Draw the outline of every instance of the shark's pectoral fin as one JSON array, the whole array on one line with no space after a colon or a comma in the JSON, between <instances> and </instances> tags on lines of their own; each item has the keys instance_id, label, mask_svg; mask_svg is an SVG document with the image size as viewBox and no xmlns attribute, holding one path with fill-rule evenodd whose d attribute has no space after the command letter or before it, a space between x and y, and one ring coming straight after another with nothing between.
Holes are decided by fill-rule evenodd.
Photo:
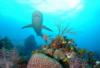
<instances>
[{"instance_id":1,"label":"shark's pectoral fin","mask_svg":"<svg viewBox=\"0 0 100 68\"><path fill-rule=\"evenodd\" d=\"M45 26L43 26L41 27L45 29L53 32L51 29Z\"/></svg>"},{"instance_id":2,"label":"shark's pectoral fin","mask_svg":"<svg viewBox=\"0 0 100 68\"><path fill-rule=\"evenodd\" d=\"M32 26L32 24L28 24L30 25L23 26L22 29L27 28L33 27Z\"/></svg>"}]
</instances>

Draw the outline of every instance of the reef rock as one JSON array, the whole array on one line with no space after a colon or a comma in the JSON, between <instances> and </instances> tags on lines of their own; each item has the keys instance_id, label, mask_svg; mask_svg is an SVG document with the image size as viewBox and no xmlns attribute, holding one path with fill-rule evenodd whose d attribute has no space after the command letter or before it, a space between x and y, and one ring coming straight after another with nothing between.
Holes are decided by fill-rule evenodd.
<instances>
[{"instance_id":1,"label":"reef rock","mask_svg":"<svg viewBox=\"0 0 100 68\"><path fill-rule=\"evenodd\" d=\"M55 50L54 55L55 58L58 59L63 59L65 56L63 51L59 49L57 50Z\"/></svg>"},{"instance_id":2,"label":"reef rock","mask_svg":"<svg viewBox=\"0 0 100 68\"><path fill-rule=\"evenodd\" d=\"M37 54L33 54L33 55L29 61L27 68L62 68L62 66L55 60L49 57L44 54L40 53L35 53Z\"/></svg>"}]
</instances>

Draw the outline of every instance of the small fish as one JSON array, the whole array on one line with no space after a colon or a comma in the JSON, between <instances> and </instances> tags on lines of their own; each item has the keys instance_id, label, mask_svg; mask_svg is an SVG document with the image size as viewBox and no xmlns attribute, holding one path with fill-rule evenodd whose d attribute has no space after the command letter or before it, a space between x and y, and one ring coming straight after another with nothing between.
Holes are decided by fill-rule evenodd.
<instances>
[{"instance_id":1,"label":"small fish","mask_svg":"<svg viewBox=\"0 0 100 68\"><path fill-rule=\"evenodd\" d=\"M47 42L48 40L48 36L47 35L43 35L43 39Z\"/></svg>"}]
</instances>

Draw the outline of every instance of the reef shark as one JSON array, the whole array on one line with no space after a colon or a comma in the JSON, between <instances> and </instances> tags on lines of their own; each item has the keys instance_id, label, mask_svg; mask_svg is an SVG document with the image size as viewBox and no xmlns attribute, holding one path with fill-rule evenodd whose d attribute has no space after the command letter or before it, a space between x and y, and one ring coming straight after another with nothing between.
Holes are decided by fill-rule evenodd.
<instances>
[{"instance_id":1,"label":"reef shark","mask_svg":"<svg viewBox=\"0 0 100 68\"><path fill-rule=\"evenodd\" d=\"M43 28L49 31L53 31L47 27L43 25L43 16L41 12L39 11L35 11L32 15L32 24L27 25L21 28L24 28L22 29L27 28L33 28L37 35L39 36L43 36L42 31Z\"/></svg>"}]
</instances>

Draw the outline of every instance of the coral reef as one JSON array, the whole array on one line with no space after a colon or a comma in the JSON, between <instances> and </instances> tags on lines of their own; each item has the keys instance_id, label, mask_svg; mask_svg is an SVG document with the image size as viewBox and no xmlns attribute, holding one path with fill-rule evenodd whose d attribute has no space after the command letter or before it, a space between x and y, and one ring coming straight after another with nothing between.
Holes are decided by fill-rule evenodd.
<instances>
[{"instance_id":1,"label":"coral reef","mask_svg":"<svg viewBox=\"0 0 100 68\"><path fill-rule=\"evenodd\" d=\"M12 68L10 67L17 68L26 68L27 67L27 63L32 54L32 51L38 48L34 38L35 37L31 35L27 37L24 42L24 46L20 45L14 45L10 39L11 38L7 37L0 38L0 68L9 68L7 67Z\"/></svg>"},{"instance_id":2,"label":"coral reef","mask_svg":"<svg viewBox=\"0 0 100 68\"><path fill-rule=\"evenodd\" d=\"M4 48L9 50L13 48L14 46L10 39L7 37L3 37L5 38L1 38L0 41L0 49Z\"/></svg>"},{"instance_id":3,"label":"coral reef","mask_svg":"<svg viewBox=\"0 0 100 68\"><path fill-rule=\"evenodd\" d=\"M55 67L50 67L51 66L55 66L53 65L57 63L55 62L59 63L60 66L61 64L62 68L95 68L99 67L100 63L97 64L96 61L99 61L94 58L94 53L85 49L81 49L77 47L75 41L73 39L69 39L66 37L62 36L58 36L54 39L53 39L51 43L47 45L42 47L41 49L34 51L33 50L33 55L28 64L28 68L47 68L47 67L53 68L57 68ZM49 59L49 61L56 60L56 62L53 61L53 62L45 66L48 66L46 67L44 67L44 65L42 63L46 64L46 62L47 64ZM42 58L41 57L45 56L43 57L50 57L45 60L47 61L43 61L46 59ZM40 67L37 66L41 65L40 66ZM39 64L40 63L42 64Z\"/></svg>"},{"instance_id":4,"label":"coral reef","mask_svg":"<svg viewBox=\"0 0 100 68\"><path fill-rule=\"evenodd\" d=\"M95 58L95 53L94 52L89 51L87 49L78 48L76 44L74 39L71 39L66 36L65 37L66 33L71 33L71 34L74 34L75 33L70 31L71 29L68 28L68 27L63 28L61 30L60 27L58 26L58 31L60 32L58 33L59 34L54 37L54 38L51 39L51 41L48 43L45 44L45 45L43 45L43 47L40 48L40 47L37 46L37 43L36 43L33 35L31 35L25 39L24 44L25 46L23 47L23 46L16 46L17 47L17 50L14 51L12 51L14 49L15 45L12 44L11 40L8 37L4 37L4 38L0 39L0 48L1 50L3 49L4 50L6 51L3 53L0 51L0 58L2 58L3 57L7 59L9 53L9 57L14 57L14 59L18 59L16 61L14 61L12 63L13 64L13 68L100 68L100 61L97 58ZM9 60L7 62L4 62L5 65L1 64L2 65L2 68L7 68L7 66L5 67L5 65L9 65L10 66L11 63L7 63ZM48 42L48 38L50 40L49 37L47 35L45 35L43 37L46 42ZM4 53L5 53L5 55L6 57L3 56ZM10 54L12 54L12 52L13 52L13 56L11 55ZM0 62L2 62L2 59L0 60ZM14 57L15 56L17 55L17 57ZM10 52L8 53L8 51ZM17 53L17 51L19 52ZM7 52L6 54L5 52ZM17 54L16 54L17 53ZM6 56L7 55L7 56ZM31 56L32 56L32 57ZM31 58L30 58L31 57ZM5 59L4 59L5 60Z\"/></svg>"}]
</instances>

